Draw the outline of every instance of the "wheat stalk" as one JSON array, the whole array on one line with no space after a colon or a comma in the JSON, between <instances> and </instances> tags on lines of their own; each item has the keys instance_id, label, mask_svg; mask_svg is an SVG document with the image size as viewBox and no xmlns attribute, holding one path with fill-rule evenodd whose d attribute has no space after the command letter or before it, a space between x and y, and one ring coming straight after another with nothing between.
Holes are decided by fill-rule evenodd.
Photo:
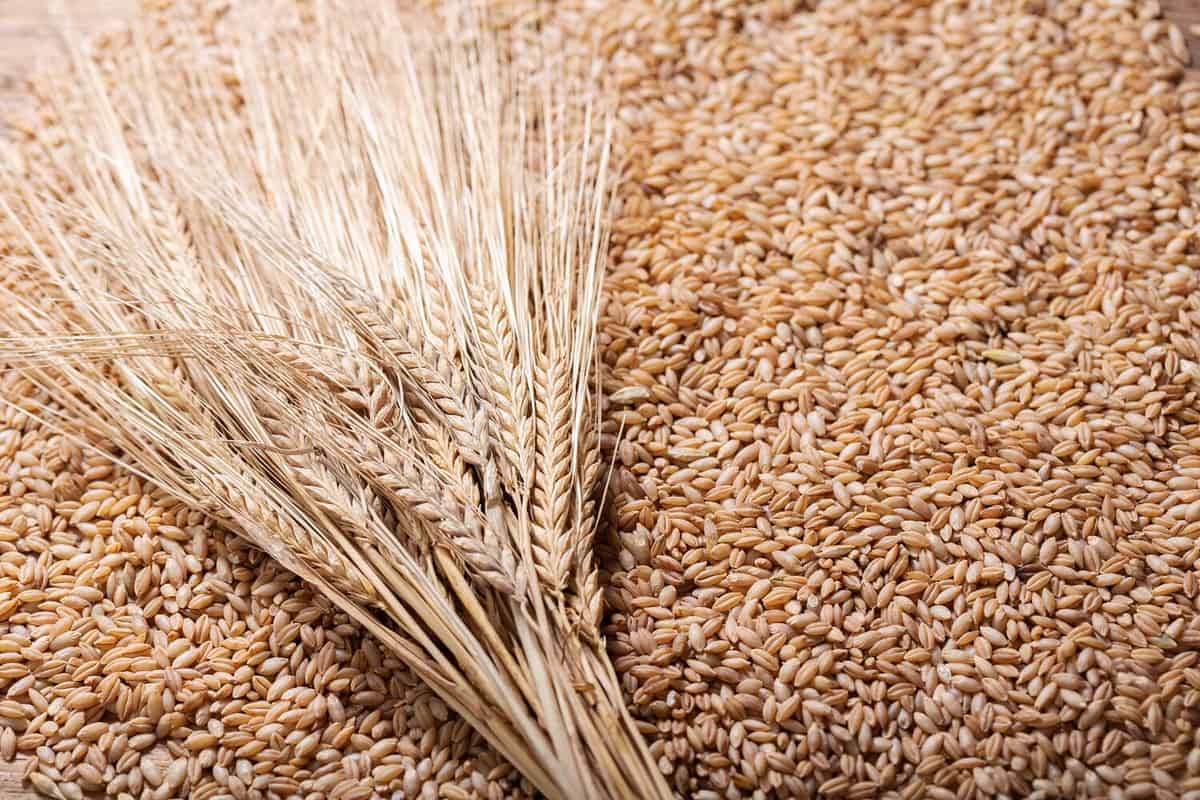
<instances>
[{"instance_id":1,"label":"wheat stalk","mask_svg":"<svg viewBox=\"0 0 1200 800\"><path fill-rule=\"evenodd\" d=\"M469 6L453 4L430 23L380 4L321 3L313 20L247 21L229 50L241 106L231 111L228 80L197 57L182 78L162 75L146 49L127 81L146 88L118 108L85 53L73 53L75 92L64 90L58 109L66 140L46 158L73 179L70 196L40 199L20 190L20 173L5 176L14 188L0 210L23 233L24 249L8 257L8 269L35 267L48 278L47 303L24 304L0 342L0 359L13 363L86 429L118 446L130 468L221 520L316 585L378 637L550 798L653 798L669 793L625 708L599 636L600 591L590 553L601 474L595 383L595 327L606 248L612 127L587 56ZM49 405L36 409L53 423L59 418Z\"/></svg>"}]
</instances>

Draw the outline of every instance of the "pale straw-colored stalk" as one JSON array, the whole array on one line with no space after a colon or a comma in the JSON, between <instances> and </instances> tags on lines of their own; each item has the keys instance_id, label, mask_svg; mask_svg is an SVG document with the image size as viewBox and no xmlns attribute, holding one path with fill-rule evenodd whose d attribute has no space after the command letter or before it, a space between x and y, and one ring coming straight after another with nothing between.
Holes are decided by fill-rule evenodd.
<instances>
[{"instance_id":1,"label":"pale straw-colored stalk","mask_svg":"<svg viewBox=\"0 0 1200 800\"><path fill-rule=\"evenodd\" d=\"M626 711L598 632L599 590L590 554L600 476L594 345L612 188L610 112L590 57L469 6L452 5L429 22L378 3L315 3L310 17L243 21L223 60L198 51L182 75L163 73L147 55L127 78L140 91L112 99L86 54L74 53L74 92L65 87L59 112L66 139L50 160L74 179L72 195L46 199L13 189L0 210L23 233L24 246L7 267L38 271L53 302L25 303L15 296L0 359L24 371L70 415L119 448L128 466L228 524L325 592L384 642L550 798L653 798L669 796L665 783Z\"/></svg>"}]
</instances>

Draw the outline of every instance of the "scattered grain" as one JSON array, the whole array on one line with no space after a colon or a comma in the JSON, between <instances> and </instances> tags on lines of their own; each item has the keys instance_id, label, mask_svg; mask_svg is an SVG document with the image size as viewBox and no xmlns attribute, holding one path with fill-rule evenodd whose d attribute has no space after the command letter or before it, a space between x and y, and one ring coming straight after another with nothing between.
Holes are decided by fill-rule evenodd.
<instances>
[{"instance_id":1,"label":"scattered grain","mask_svg":"<svg viewBox=\"0 0 1200 800\"><path fill-rule=\"evenodd\" d=\"M1200 373L1197 218L1200 195L1200 85L1182 82L1183 38L1147 4L1116 2L712 2L616 5L602 22L623 96L630 178L623 188L601 344L609 371L608 444L615 452L616 548L607 556L610 652L653 753L681 797L1179 797L1200 788L1200 586L1195 569L1200 553Z\"/></svg>"}]
</instances>

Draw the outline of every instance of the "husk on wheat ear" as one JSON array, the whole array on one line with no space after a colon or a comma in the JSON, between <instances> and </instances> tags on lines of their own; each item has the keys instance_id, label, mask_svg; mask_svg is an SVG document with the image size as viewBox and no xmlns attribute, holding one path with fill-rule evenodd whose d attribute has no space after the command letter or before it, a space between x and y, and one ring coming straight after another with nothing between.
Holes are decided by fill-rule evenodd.
<instances>
[{"instance_id":1,"label":"husk on wheat ear","mask_svg":"<svg viewBox=\"0 0 1200 800\"><path fill-rule=\"evenodd\" d=\"M25 242L9 266L39 273L48 288L46 302L20 303L0 343L0 359L22 371L97 437L119 446L126 465L234 529L319 588L393 651L550 798L657 798L670 794L629 716L599 636L599 591L590 552L603 470L600 457L595 341L612 187L612 112L588 55L539 34L536 19L502 20L475 7L452 3L429 20L376 4L330 2L294 19L246 20L221 71L198 48L175 75L141 62L137 91L114 97L89 59L76 54L74 92L64 90L59 109L65 140L56 162L71 175L74 192L54 198L14 191L2 210Z\"/></svg>"}]
</instances>

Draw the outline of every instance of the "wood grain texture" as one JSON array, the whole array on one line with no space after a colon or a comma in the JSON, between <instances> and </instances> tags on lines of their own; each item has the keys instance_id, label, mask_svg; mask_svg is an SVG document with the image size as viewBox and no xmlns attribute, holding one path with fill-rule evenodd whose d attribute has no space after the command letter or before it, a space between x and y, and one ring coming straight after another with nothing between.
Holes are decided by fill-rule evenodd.
<instances>
[{"instance_id":1,"label":"wood grain texture","mask_svg":"<svg viewBox=\"0 0 1200 800\"><path fill-rule=\"evenodd\" d=\"M23 81L39 64L52 64L55 58L61 57L60 37L56 33L61 22L83 31L93 31L129 18L138 6L138 0L60 0L56 4L43 0L0 0L0 110L10 109L20 101ZM56 5L66 13L58 17L52 9Z\"/></svg>"},{"instance_id":2,"label":"wood grain texture","mask_svg":"<svg viewBox=\"0 0 1200 800\"><path fill-rule=\"evenodd\" d=\"M45 0L0 0L0 114L20 102L23 80L36 65L50 64L61 55L56 32L56 18ZM138 6L137 0L61 0L60 5L66 12L69 24L83 31L93 31L129 18ZM1192 35L1191 28L1200 24L1200 0L1160 0L1164 16L1178 25L1187 37L1192 58L1190 75L1200 80L1200 36ZM12 764L0 762L0 800L30 800L37 796L21 784L21 763Z\"/></svg>"},{"instance_id":3,"label":"wood grain texture","mask_svg":"<svg viewBox=\"0 0 1200 800\"><path fill-rule=\"evenodd\" d=\"M0 762L0 800L32 800L38 796L25 787L21 779L21 763L8 763Z\"/></svg>"}]
</instances>

